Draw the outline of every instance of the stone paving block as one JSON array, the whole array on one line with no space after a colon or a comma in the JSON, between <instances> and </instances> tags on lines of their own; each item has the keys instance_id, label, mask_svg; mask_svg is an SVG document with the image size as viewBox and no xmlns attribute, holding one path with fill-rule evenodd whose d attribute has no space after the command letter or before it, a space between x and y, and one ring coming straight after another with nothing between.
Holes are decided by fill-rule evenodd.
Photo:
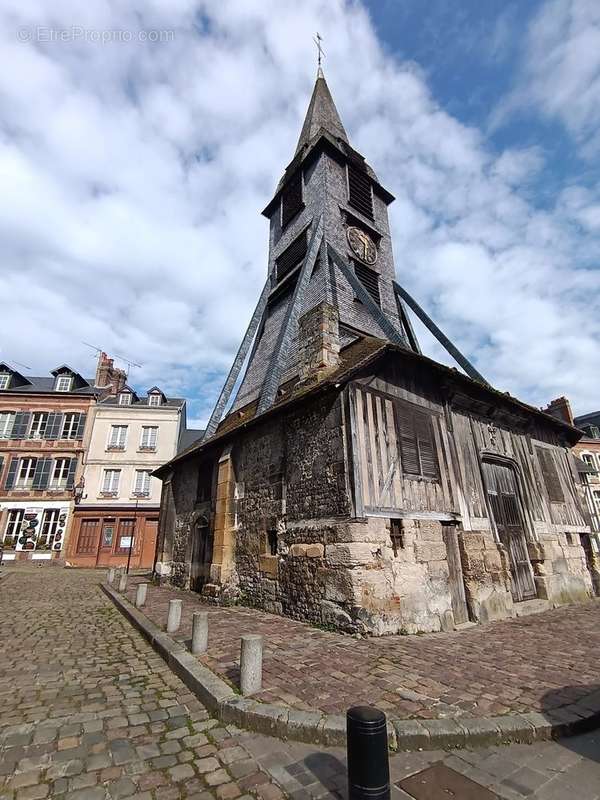
<instances>
[{"instance_id":1,"label":"stone paving block","mask_svg":"<svg viewBox=\"0 0 600 800\"><path fill-rule=\"evenodd\" d=\"M431 745L435 747L447 748L460 747L464 746L465 742L465 731L458 723L450 719L433 719L431 720L420 720L420 724L428 731Z\"/></svg>"}]
</instances>

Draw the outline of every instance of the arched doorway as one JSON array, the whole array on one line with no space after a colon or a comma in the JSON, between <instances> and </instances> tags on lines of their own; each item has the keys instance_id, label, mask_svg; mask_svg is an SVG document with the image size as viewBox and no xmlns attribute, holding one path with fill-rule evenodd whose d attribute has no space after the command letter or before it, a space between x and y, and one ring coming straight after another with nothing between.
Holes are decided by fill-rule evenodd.
<instances>
[{"instance_id":1,"label":"arched doorway","mask_svg":"<svg viewBox=\"0 0 600 800\"><path fill-rule=\"evenodd\" d=\"M206 582L208 582L210 575L210 568L212 557L212 532L208 515L200 514L193 524L192 547L190 570L190 589L197 592L201 592Z\"/></svg>"},{"instance_id":2,"label":"arched doorway","mask_svg":"<svg viewBox=\"0 0 600 800\"><path fill-rule=\"evenodd\" d=\"M534 598L537 596L532 566L528 554L523 510L521 504L516 471L508 461L484 460L483 465L484 478L489 504L494 520L499 539L506 549L510 560L511 584L513 600L517 602Z\"/></svg>"}]
</instances>

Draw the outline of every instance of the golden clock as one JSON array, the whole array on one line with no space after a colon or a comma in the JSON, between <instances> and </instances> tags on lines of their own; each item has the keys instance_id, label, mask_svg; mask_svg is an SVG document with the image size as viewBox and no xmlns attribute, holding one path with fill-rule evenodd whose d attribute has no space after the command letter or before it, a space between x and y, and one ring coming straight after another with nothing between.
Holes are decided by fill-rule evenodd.
<instances>
[{"instance_id":1,"label":"golden clock","mask_svg":"<svg viewBox=\"0 0 600 800\"><path fill-rule=\"evenodd\" d=\"M347 238L351 249L355 256L366 264L371 265L375 264L377 257L377 248L371 237L364 231L357 227L350 225L347 229Z\"/></svg>"}]
</instances>

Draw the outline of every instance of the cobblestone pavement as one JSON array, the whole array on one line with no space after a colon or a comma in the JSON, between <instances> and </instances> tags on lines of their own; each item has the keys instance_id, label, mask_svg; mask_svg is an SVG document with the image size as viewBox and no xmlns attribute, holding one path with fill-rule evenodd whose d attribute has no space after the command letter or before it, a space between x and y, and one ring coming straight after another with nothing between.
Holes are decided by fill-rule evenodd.
<instances>
[{"instance_id":1,"label":"cobblestone pavement","mask_svg":"<svg viewBox=\"0 0 600 800\"><path fill-rule=\"evenodd\" d=\"M295 800L339 800L346 797L345 754L341 748L322 748L265 737L218 724L98 589L101 572L69 571L46 566L5 568L0 589L0 800L34 800L53 796L66 800L95 800L195 798L203 800L278 800L287 796ZM505 800L532 798L543 800L600 800L600 734L593 733L559 742L485 749L398 754L391 757L392 800L409 800L418 796L398 788L404 779L439 761L477 784L469 800L484 800L484 786Z\"/></svg>"},{"instance_id":2,"label":"cobblestone pavement","mask_svg":"<svg viewBox=\"0 0 600 800\"><path fill-rule=\"evenodd\" d=\"M6 568L0 586L0 798L27 800L57 796L69 800L97 800L126 798L174 800L180 797L229 800L252 794L264 800L278 800L283 794L244 746L236 729L222 727L205 709L104 596L98 585L103 573L43 566Z\"/></svg>"},{"instance_id":3,"label":"cobblestone pavement","mask_svg":"<svg viewBox=\"0 0 600 800\"><path fill-rule=\"evenodd\" d=\"M183 623L176 637L182 641L190 639L192 611L209 610L209 652L200 659L214 671L238 687L240 635L257 632L265 636L263 690L255 699L305 710L317 709L327 713L341 713L356 703L369 703L403 718L431 718L449 716L494 716L513 712L538 711L549 713L600 688L600 601L561 608L539 614L477 626L460 632L359 639L325 631L293 620L242 607L222 608L202 605L195 593L150 585L144 613L158 625L165 623L169 598L183 598ZM133 603L136 584L145 579L138 576L130 581L127 596Z\"/></svg>"}]
</instances>

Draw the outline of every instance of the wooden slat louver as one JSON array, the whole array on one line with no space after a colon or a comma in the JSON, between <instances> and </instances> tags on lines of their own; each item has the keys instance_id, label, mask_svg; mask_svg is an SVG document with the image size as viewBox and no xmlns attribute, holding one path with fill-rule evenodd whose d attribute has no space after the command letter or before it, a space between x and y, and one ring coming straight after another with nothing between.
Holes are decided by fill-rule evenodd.
<instances>
[{"instance_id":1,"label":"wooden slat louver","mask_svg":"<svg viewBox=\"0 0 600 800\"><path fill-rule=\"evenodd\" d=\"M292 219L301 211L304 206L302 196L302 171L300 170L290 179L282 194L281 221L282 228L285 228Z\"/></svg>"},{"instance_id":2,"label":"wooden slat louver","mask_svg":"<svg viewBox=\"0 0 600 800\"><path fill-rule=\"evenodd\" d=\"M432 426L432 421L429 415L418 412L415 412L415 423L420 461L421 471L421 476L432 478L437 478L439 474L437 455Z\"/></svg>"},{"instance_id":3,"label":"wooden slat louver","mask_svg":"<svg viewBox=\"0 0 600 800\"><path fill-rule=\"evenodd\" d=\"M303 261L307 253L308 241L307 236L308 230L305 230L290 244L276 260L276 280L278 284L297 266Z\"/></svg>"},{"instance_id":4,"label":"wooden slat louver","mask_svg":"<svg viewBox=\"0 0 600 800\"><path fill-rule=\"evenodd\" d=\"M416 433L414 425L414 415L412 410L403 404L396 404L396 416L398 432L398 439L400 444L401 460L403 474L420 475L420 466L419 453Z\"/></svg>"},{"instance_id":5,"label":"wooden slat louver","mask_svg":"<svg viewBox=\"0 0 600 800\"><path fill-rule=\"evenodd\" d=\"M537 454L546 488L551 502L564 502L564 496L557 470L552 454L549 450L540 447L536 447Z\"/></svg>"},{"instance_id":6,"label":"wooden slat louver","mask_svg":"<svg viewBox=\"0 0 600 800\"><path fill-rule=\"evenodd\" d=\"M367 173L349 164L348 169L349 204L354 208L370 219L373 219L373 202L371 181Z\"/></svg>"},{"instance_id":7,"label":"wooden slat louver","mask_svg":"<svg viewBox=\"0 0 600 800\"><path fill-rule=\"evenodd\" d=\"M354 261L354 270L356 275L372 298L379 307L381 304L379 286L379 275L373 270L357 261Z\"/></svg>"}]
</instances>

